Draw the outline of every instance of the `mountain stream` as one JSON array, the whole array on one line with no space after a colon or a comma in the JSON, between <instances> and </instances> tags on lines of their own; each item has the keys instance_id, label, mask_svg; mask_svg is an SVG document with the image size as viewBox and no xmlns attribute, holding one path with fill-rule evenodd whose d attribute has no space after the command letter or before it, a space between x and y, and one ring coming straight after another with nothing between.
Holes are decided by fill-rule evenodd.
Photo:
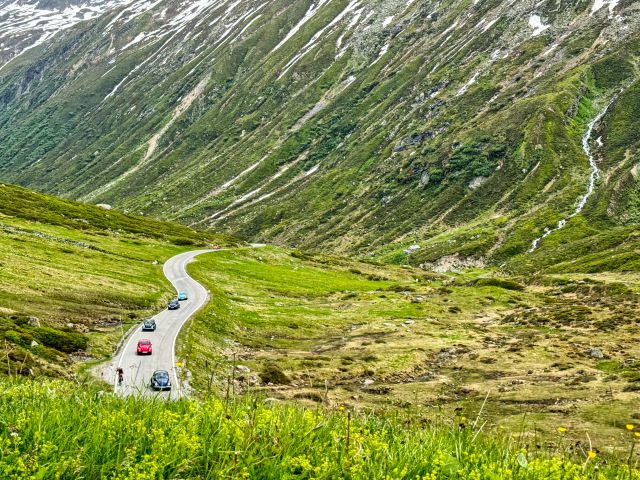
<instances>
[{"instance_id":1,"label":"mountain stream","mask_svg":"<svg viewBox=\"0 0 640 480\"><path fill-rule=\"evenodd\" d=\"M531 246L527 252L530 253L536 250L543 239L552 233L563 228L570 219L581 213L585 206L588 199L594 191L595 183L599 176L599 170L594 156L589 143L594 127L603 117L606 113L608 109L615 99L610 102L591 120L585 133L582 138L582 147L589 160L590 170L591 170L586 193L580 199L574 212L567 217L559 221L556 227L551 229L546 229L543 235L533 240Z\"/></svg>"}]
</instances>

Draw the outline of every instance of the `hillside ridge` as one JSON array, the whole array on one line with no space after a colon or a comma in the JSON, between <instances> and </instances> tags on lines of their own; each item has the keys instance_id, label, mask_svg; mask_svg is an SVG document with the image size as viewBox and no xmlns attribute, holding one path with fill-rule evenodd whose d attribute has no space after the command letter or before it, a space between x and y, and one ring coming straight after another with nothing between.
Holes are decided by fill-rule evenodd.
<instances>
[{"instance_id":1,"label":"hillside ridge","mask_svg":"<svg viewBox=\"0 0 640 480\"><path fill-rule=\"evenodd\" d=\"M495 264L526 254L538 237L560 237L580 242L603 230L622 231L640 221L637 187L638 141L632 127L640 116L638 70L640 52L638 6L633 2L566 2L559 8L554 2L456 1L444 3L420 1L299 0L295 2L206 0L193 4L133 1L108 7L101 15L67 29L17 57L0 69L0 179L66 196L232 233L254 240L394 259L412 244L422 248L409 258L413 264L432 263L453 254ZM590 128L589 123L616 93L616 100ZM595 164L601 173L584 198ZM593 130L587 141L593 160L585 152L584 133ZM553 229L566 219L568 225L560 231ZM583 223L599 227L584 231Z\"/></svg>"}]
</instances>

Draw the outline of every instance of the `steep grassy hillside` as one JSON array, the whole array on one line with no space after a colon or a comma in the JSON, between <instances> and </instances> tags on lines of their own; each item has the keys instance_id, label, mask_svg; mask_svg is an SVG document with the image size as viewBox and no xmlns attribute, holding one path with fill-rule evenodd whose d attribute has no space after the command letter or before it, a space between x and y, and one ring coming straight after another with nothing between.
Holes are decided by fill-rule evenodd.
<instances>
[{"instance_id":1,"label":"steep grassy hillside","mask_svg":"<svg viewBox=\"0 0 640 480\"><path fill-rule=\"evenodd\" d=\"M408 267L392 267L347 261L328 256L264 249L219 251L190 266L190 273L212 290L212 301L185 330L183 352L196 389L228 395L260 392L278 399L323 405L344 405L380 411L399 410L430 417L441 409L477 412L483 403L488 429L518 430L526 413L528 433L552 436L559 425L570 426L576 441L588 435L599 445L624 447L623 426L637 417L640 407L637 392L640 388L640 348L637 343L640 285L638 274L564 275L512 278L497 276L491 270L473 270L457 274L435 274Z\"/></svg>"},{"instance_id":2,"label":"steep grassy hillside","mask_svg":"<svg viewBox=\"0 0 640 480\"><path fill-rule=\"evenodd\" d=\"M72 365L74 359L98 359L110 355L116 343L130 324L154 312L173 291L162 274L162 263L171 256L195 246L216 243L231 243L230 239L173 225L61 200L9 185L0 185L0 356L0 372L25 375L68 375L75 370Z\"/></svg>"},{"instance_id":3,"label":"steep grassy hillside","mask_svg":"<svg viewBox=\"0 0 640 480\"><path fill-rule=\"evenodd\" d=\"M412 479L579 480L638 479L640 475L631 446L636 438L633 431L626 431L627 449L620 455L609 455L588 441L575 445L559 431L543 447L514 431L491 437L484 432L482 415L466 419L453 412L444 412L436 423L414 416L401 416L387 419L343 409L334 412L265 405L261 401L225 402L212 397L203 402L189 401L170 402L117 397L59 381L42 383L4 380L0 382L0 415L2 419L0 468L3 478L100 478L111 476L124 479L167 478L355 479L405 480Z\"/></svg>"},{"instance_id":4,"label":"steep grassy hillside","mask_svg":"<svg viewBox=\"0 0 640 480\"><path fill-rule=\"evenodd\" d=\"M569 239L606 250L639 225L638 153L640 22L635 1L508 2L504 1L297 0L176 2L135 0L65 31L41 46L22 54L0 70L0 178L75 198L111 203L127 209L290 245L366 253L400 252L412 243L425 247L414 262L431 263L457 251L476 260L500 263L529 249L533 241L565 219L568 227L543 239L540 248ZM591 169L585 144L600 171L590 190ZM616 231L610 238L597 237L604 230ZM584 199L584 210L570 218ZM604 113L591 130L589 122Z\"/></svg>"}]
</instances>

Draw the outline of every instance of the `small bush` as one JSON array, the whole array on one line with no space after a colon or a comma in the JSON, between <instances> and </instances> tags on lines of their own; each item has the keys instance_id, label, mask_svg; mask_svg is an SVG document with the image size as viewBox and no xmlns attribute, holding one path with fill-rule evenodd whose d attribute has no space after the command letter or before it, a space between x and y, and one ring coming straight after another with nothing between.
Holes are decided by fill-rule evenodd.
<instances>
[{"instance_id":1,"label":"small bush","mask_svg":"<svg viewBox=\"0 0 640 480\"><path fill-rule=\"evenodd\" d=\"M290 379L287 376L280 367L274 364L270 364L265 366L263 370L259 374L260 380L265 384L283 385L287 385L291 383Z\"/></svg>"},{"instance_id":2,"label":"small bush","mask_svg":"<svg viewBox=\"0 0 640 480\"><path fill-rule=\"evenodd\" d=\"M508 290L521 291L525 289L524 285L509 279L505 279L492 277L490 278L480 278L475 281L475 285L479 287L486 286L492 286Z\"/></svg>"},{"instance_id":3,"label":"small bush","mask_svg":"<svg viewBox=\"0 0 640 480\"><path fill-rule=\"evenodd\" d=\"M306 399L311 400L315 402L322 403L323 401L323 397L319 394L316 392L298 392L300 393L296 393L293 397L295 399Z\"/></svg>"},{"instance_id":4,"label":"small bush","mask_svg":"<svg viewBox=\"0 0 640 480\"><path fill-rule=\"evenodd\" d=\"M77 351L86 349L88 345L88 340L86 336L77 332L57 330L48 326L44 326L33 332L38 342L46 346L65 353L72 353Z\"/></svg>"},{"instance_id":5,"label":"small bush","mask_svg":"<svg viewBox=\"0 0 640 480\"><path fill-rule=\"evenodd\" d=\"M194 240L187 238L183 237L179 237L172 240L172 243L179 246L192 246L197 244Z\"/></svg>"},{"instance_id":6,"label":"small bush","mask_svg":"<svg viewBox=\"0 0 640 480\"><path fill-rule=\"evenodd\" d=\"M390 286L385 290L399 293L406 292L414 292L415 290L414 288L408 285L395 284Z\"/></svg>"}]
</instances>

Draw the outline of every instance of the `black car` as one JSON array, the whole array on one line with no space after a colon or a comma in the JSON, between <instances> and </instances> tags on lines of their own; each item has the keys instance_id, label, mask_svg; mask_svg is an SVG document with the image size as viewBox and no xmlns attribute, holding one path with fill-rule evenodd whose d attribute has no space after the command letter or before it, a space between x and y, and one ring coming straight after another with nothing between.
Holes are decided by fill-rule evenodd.
<instances>
[{"instance_id":1,"label":"black car","mask_svg":"<svg viewBox=\"0 0 640 480\"><path fill-rule=\"evenodd\" d=\"M155 331L156 329L156 325L155 320L151 319L150 319L143 321L142 331Z\"/></svg>"},{"instance_id":2,"label":"black car","mask_svg":"<svg viewBox=\"0 0 640 480\"><path fill-rule=\"evenodd\" d=\"M180 304L178 300L176 299L174 299L169 302L168 307L169 310L175 310L179 308L180 308Z\"/></svg>"},{"instance_id":3,"label":"black car","mask_svg":"<svg viewBox=\"0 0 640 480\"><path fill-rule=\"evenodd\" d=\"M171 386L170 377L168 372L164 370L156 370L151 377L150 386L153 390L170 390Z\"/></svg>"}]
</instances>

